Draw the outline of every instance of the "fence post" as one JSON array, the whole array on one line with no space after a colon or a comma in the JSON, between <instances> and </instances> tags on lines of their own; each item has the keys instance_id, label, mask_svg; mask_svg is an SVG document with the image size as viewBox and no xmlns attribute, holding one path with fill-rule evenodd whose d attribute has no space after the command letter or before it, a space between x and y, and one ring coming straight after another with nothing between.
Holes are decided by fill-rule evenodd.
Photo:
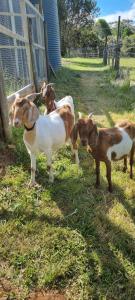
<instances>
[{"instance_id":1,"label":"fence post","mask_svg":"<svg viewBox=\"0 0 135 300\"><path fill-rule=\"evenodd\" d=\"M24 36L27 41L26 48L27 59L29 72L29 78L31 82L33 81L32 66L31 58L30 53L29 41L28 32L27 16L26 9L26 5L25 0L21 0L20 3L21 13L22 17L22 21L24 33Z\"/></svg>"},{"instance_id":2,"label":"fence post","mask_svg":"<svg viewBox=\"0 0 135 300\"><path fill-rule=\"evenodd\" d=\"M30 52L32 64L32 66L33 80L35 87L35 91L38 92L38 85L36 73L35 59L34 57L33 48L32 33L32 19L28 17L27 19L28 23L28 34L29 40Z\"/></svg>"},{"instance_id":3,"label":"fence post","mask_svg":"<svg viewBox=\"0 0 135 300\"><path fill-rule=\"evenodd\" d=\"M48 37L47 28L47 24L45 20L44 23L44 39L45 51L46 61L47 75L47 82L49 79L49 75L50 71L49 62L48 47Z\"/></svg>"},{"instance_id":4,"label":"fence post","mask_svg":"<svg viewBox=\"0 0 135 300\"><path fill-rule=\"evenodd\" d=\"M8 108L7 100L5 92L4 83L3 72L1 67L0 69L0 123L1 127L0 134L3 141L7 141L10 140L11 136L11 132L9 126Z\"/></svg>"},{"instance_id":5,"label":"fence post","mask_svg":"<svg viewBox=\"0 0 135 300\"><path fill-rule=\"evenodd\" d=\"M119 77L119 73L120 61L120 45L119 41L120 35L120 18L121 18L119 15L118 20L118 25L117 38L117 42L115 56L115 70L117 70L117 77Z\"/></svg>"}]
</instances>

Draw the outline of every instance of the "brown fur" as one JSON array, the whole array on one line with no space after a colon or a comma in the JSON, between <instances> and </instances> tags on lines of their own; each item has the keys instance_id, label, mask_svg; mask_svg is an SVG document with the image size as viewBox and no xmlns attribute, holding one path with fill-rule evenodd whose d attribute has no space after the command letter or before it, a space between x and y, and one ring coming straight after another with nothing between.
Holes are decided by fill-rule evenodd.
<instances>
[{"instance_id":1,"label":"brown fur","mask_svg":"<svg viewBox=\"0 0 135 300\"><path fill-rule=\"evenodd\" d=\"M78 135L79 135L82 145L88 147L88 150L92 155L95 160L96 166L96 186L99 186L100 182L100 161L102 161L106 164L106 168L107 172L106 175L108 180L109 188L110 193L112 191L111 172L111 163L108 159L107 154L107 150L112 146L119 143L122 139L121 133L120 132L117 127L113 128L100 128L98 131L95 122L90 118L86 118L84 119L80 118L74 128L72 134L72 144L77 146L77 141ZM125 129L132 139L135 137L135 131L134 133L135 128L132 123L122 122L120 126L125 128ZM133 162L134 148L134 144L133 146L130 155L130 176L132 179L132 168ZM127 156L123 156L125 157L121 157L121 159L124 158L124 168L123 170L125 171L127 167ZM117 160L115 159L116 155L115 152L113 153L112 154L112 160Z\"/></svg>"},{"instance_id":2,"label":"brown fur","mask_svg":"<svg viewBox=\"0 0 135 300\"><path fill-rule=\"evenodd\" d=\"M68 140L68 139L71 135L72 130L74 125L74 116L72 115L70 106L66 105L64 105L64 106L58 109L57 110L57 111L62 119L63 119L65 127L66 133L66 140Z\"/></svg>"},{"instance_id":3,"label":"brown fur","mask_svg":"<svg viewBox=\"0 0 135 300\"><path fill-rule=\"evenodd\" d=\"M129 120L125 120L120 122L115 126L124 128L131 138L132 139L134 139L135 137L135 123L133 122L127 121Z\"/></svg>"},{"instance_id":4,"label":"brown fur","mask_svg":"<svg viewBox=\"0 0 135 300\"><path fill-rule=\"evenodd\" d=\"M38 118L39 117L39 113L37 108L33 103L32 101L27 100L27 98L20 98L18 97L15 101L12 107L13 121L16 117L17 118L22 121L20 122L28 128L31 128ZM32 145L34 142L36 134L36 130L35 127L30 131L25 130L24 134L25 140L26 140L28 144ZM29 119L30 117L30 121Z\"/></svg>"},{"instance_id":5,"label":"brown fur","mask_svg":"<svg viewBox=\"0 0 135 300\"><path fill-rule=\"evenodd\" d=\"M42 95L43 101L47 108L47 114L48 114L55 110L56 108L55 101L54 103L55 97L55 93L54 89L51 84L46 84L45 81L41 89L41 93Z\"/></svg>"}]
</instances>

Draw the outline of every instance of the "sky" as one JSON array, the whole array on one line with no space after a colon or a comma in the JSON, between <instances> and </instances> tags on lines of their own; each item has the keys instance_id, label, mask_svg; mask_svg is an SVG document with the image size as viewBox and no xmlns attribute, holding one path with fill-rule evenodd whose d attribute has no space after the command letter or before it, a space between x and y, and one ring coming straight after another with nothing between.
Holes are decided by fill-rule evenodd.
<instances>
[{"instance_id":1,"label":"sky","mask_svg":"<svg viewBox=\"0 0 135 300\"><path fill-rule=\"evenodd\" d=\"M135 0L97 0L97 4L100 9L100 16L99 14L98 18L103 18L108 22L112 22L118 20L118 16L120 15L122 19L131 19L135 21Z\"/></svg>"}]
</instances>

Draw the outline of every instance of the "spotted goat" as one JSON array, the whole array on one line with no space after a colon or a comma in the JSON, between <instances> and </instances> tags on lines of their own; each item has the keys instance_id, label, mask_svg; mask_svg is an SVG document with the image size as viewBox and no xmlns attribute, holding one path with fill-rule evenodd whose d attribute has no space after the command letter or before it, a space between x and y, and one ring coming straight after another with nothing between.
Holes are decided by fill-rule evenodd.
<instances>
[{"instance_id":1,"label":"spotted goat","mask_svg":"<svg viewBox=\"0 0 135 300\"><path fill-rule=\"evenodd\" d=\"M67 142L70 138L71 133L74 125L74 105L66 105L45 116L44 115L40 115L38 110L36 106L33 102L35 98L35 94L21 98L18 94L12 106L10 114L13 124L13 126L17 127L24 126L24 132L23 139L31 160L31 180L30 185L35 185L36 160L37 152L42 152L46 155L47 159L47 168L49 172L49 181L52 182L54 181L54 177L52 167L52 156L53 152L57 150ZM76 159L77 164L78 162L78 154L76 150L77 149L73 149Z\"/></svg>"},{"instance_id":2,"label":"spotted goat","mask_svg":"<svg viewBox=\"0 0 135 300\"><path fill-rule=\"evenodd\" d=\"M72 140L74 149L78 150L77 138L80 137L81 143L83 146L87 146L88 152L90 152L95 161L96 167L96 187L100 186L100 162L103 161L106 166L106 175L108 182L109 192L112 192L111 167L111 161L116 161L124 158L124 166L123 171L125 172L127 168L127 156L130 155L130 178L134 177L133 176L133 169L132 171L133 165L134 148L135 136L135 123L127 121L123 121L117 125L113 128L99 128L98 130L96 123L92 120L92 114L85 118L79 118L78 122L75 124L72 135Z\"/></svg>"}]
</instances>

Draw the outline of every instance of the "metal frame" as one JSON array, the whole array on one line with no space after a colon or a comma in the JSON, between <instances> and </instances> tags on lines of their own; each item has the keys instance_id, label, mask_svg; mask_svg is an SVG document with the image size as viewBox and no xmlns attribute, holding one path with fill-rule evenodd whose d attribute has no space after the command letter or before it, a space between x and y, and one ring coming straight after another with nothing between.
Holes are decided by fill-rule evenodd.
<instances>
[{"instance_id":1,"label":"metal frame","mask_svg":"<svg viewBox=\"0 0 135 300\"><path fill-rule=\"evenodd\" d=\"M43 50L45 53L44 34L42 26L42 25L44 21L44 18L36 8L32 4L29 0L20 0L20 13L16 13L13 11L12 0L9 0L9 6L10 12L0 12L0 16L10 16L11 20L12 30L0 24L0 33L2 33L9 37L13 38L15 44L11 45L0 45L0 49L15 49L16 69L18 74L19 70L18 65L18 60L17 49L26 49L27 61L29 72L30 83L31 82L33 82L32 65L30 49L29 40L28 29L27 18L36 18L36 21L38 33L38 43L33 42L32 46L33 45L34 49L36 49ZM17 16L21 17L22 21L23 35L16 33L15 18ZM27 14L26 11L26 4L30 6L35 13L36 14ZM17 41L15 40L18 40L24 42L25 44L26 45L22 46L17 45ZM40 63L44 63L46 69L46 61ZM45 73L47 74L47 70Z\"/></svg>"}]
</instances>

